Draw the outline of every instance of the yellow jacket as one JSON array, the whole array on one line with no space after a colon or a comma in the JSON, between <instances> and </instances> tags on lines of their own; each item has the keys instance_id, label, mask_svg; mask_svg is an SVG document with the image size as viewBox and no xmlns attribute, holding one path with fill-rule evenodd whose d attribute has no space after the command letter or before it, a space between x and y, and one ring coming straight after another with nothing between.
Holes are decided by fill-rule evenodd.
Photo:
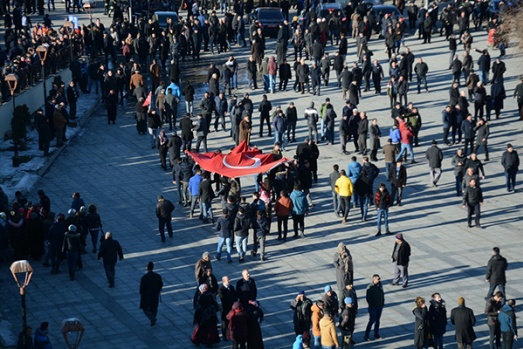
<instances>
[{"instance_id":1,"label":"yellow jacket","mask_svg":"<svg viewBox=\"0 0 523 349\"><path fill-rule=\"evenodd\" d=\"M353 190L353 185L351 180L346 176L341 176L336 180L335 185L335 190L337 194L341 196L346 197L352 196Z\"/></svg>"}]
</instances>

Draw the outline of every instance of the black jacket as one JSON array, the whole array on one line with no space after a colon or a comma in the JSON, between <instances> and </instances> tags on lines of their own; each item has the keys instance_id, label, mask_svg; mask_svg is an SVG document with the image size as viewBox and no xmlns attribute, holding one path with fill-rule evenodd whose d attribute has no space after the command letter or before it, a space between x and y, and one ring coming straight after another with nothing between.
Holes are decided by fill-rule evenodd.
<instances>
[{"instance_id":1,"label":"black jacket","mask_svg":"<svg viewBox=\"0 0 523 349\"><path fill-rule=\"evenodd\" d=\"M103 259L103 264L116 264L118 257L122 261L124 258L121 246L117 240L113 240L111 236L111 238L105 240L101 243L100 248L98 255L98 260Z\"/></svg>"},{"instance_id":2,"label":"black jacket","mask_svg":"<svg viewBox=\"0 0 523 349\"><path fill-rule=\"evenodd\" d=\"M369 308L379 308L384 306L384 293L383 288L381 282L377 284L372 283L367 287L366 294L366 298L368 305Z\"/></svg>"},{"instance_id":3,"label":"black jacket","mask_svg":"<svg viewBox=\"0 0 523 349\"><path fill-rule=\"evenodd\" d=\"M408 266L409 261L411 252L410 245L405 241L404 241L400 244L396 242L393 249L392 257L392 261L401 266ZM397 251L397 257L396 255L395 257L396 253Z\"/></svg>"},{"instance_id":4,"label":"black jacket","mask_svg":"<svg viewBox=\"0 0 523 349\"><path fill-rule=\"evenodd\" d=\"M472 205L476 205L483 202L483 199L482 190L479 186L471 187L470 185L465 188L463 198L463 205L469 204Z\"/></svg>"},{"instance_id":5,"label":"black jacket","mask_svg":"<svg viewBox=\"0 0 523 349\"><path fill-rule=\"evenodd\" d=\"M426 157L429 163L429 167L434 168L441 168L443 157L443 153L440 148L439 148L435 145L433 145L427 149L426 153Z\"/></svg>"},{"instance_id":6,"label":"black jacket","mask_svg":"<svg viewBox=\"0 0 523 349\"><path fill-rule=\"evenodd\" d=\"M501 163L505 171L514 170L518 171L519 163L519 157L516 151L514 150L511 152L506 151L502 154L502 158Z\"/></svg>"},{"instance_id":7,"label":"black jacket","mask_svg":"<svg viewBox=\"0 0 523 349\"><path fill-rule=\"evenodd\" d=\"M159 218L170 219L172 212L175 208L171 201L164 199L163 201L159 201L156 206L156 216Z\"/></svg>"},{"instance_id":8,"label":"black jacket","mask_svg":"<svg viewBox=\"0 0 523 349\"><path fill-rule=\"evenodd\" d=\"M507 259L498 254L494 254L490 259L487 265L486 280L493 284L506 284L506 279L505 272L508 266Z\"/></svg>"}]
</instances>

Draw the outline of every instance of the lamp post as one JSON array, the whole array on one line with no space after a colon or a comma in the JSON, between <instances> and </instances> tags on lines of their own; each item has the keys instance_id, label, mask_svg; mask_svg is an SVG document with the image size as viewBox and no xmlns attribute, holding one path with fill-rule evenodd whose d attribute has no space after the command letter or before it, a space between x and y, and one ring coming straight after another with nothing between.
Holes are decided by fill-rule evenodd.
<instances>
[{"instance_id":1,"label":"lamp post","mask_svg":"<svg viewBox=\"0 0 523 349\"><path fill-rule=\"evenodd\" d=\"M25 331L27 326L26 313L25 288L29 285L33 272L33 270L30 264L27 260L19 260L21 261L16 261L11 264L10 270L20 291L21 298L22 312L22 319L23 331ZM22 284L17 276L24 273L23 283ZM26 337L24 334L23 339L23 344L25 348L25 343Z\"/></svg>"},{"instance_id":2,"label":"lamp post","mask_svg":"<svg viewBox=\"0 0 523 349\"><path fill-rule=\"evenodd\" d=\"M87 14L89 14L91 38L92 42L91 43L91 47L92 57L96 57L96 46L94 34L94 26L92 18L95 9L90 2L86 2L83 6L84 10Z\"/></svg>"},{"instance_id":3,"label":"lamp post","mask_svg":"<svg viewBox=\"0 0 523 349\"><path fill-rule=\"evenodd\" d=\"M18 76L15 74L8 74L5 78L5 80L9 88L12 99L13 119L15 116L15 92L17 88L18 80ZM18 167L19 165L18 148L18 142L14 140L14 156L12 160L13 162L13 167Z\"/></svg>"},{"instance_id":4,"label":"lamp post","mask_svg":"<svg viewBox=\"0 0 523 349\"><path fill-rule=\"evenodd\" d=\"M45 63L48 51L48 49L45 45L41 45L36 48L36 50L40 60L42 69L42 74L41 72L43 82L44 98L44 106L46 101L47 95L46 88L45 67Z\"/></svg>"},{"instance_id":5,"label":"lamp post","mask_svg":"<svg viewBox=\"0 0 523 349\"><path fill-rule=\"evenodd\" d=\"M64 319L61 326L61 331L68 348L74 349L78 349L85 330L82 324L79 319L75 318ZM74 341L70 343L68 335L70 333L75 333Z\"/></svg>"}]
</instances>

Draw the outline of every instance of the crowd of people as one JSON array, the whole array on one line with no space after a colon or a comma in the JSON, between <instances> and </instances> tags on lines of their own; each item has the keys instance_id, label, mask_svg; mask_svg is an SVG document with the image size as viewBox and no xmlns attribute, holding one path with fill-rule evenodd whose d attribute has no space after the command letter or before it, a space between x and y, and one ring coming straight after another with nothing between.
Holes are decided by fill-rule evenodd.
<instances>
[{"instance_id":1,"label":"crowd of people","mask_svg":"<svg viewBox=\"0 0 523 349\"><path fill-rule=\"evenodd\" d=\"M422 8L399 1L394 5L408 16L408 21L393 15L378 16L363 3L349 2L342 12L330 12L327 18L316 18L316 1L292 4L305 11L302 17L288 18L291 5L285 0L277 3L286 18L279 26L274 53L268 47L260 22L246 20L253 7L238 1L219 9L223 17L196 1L187 5L187 15L162 27L150 17L131 24L116 5L111 26L106 29L99 19L70 33L65 26L54 32L47 16L43 24L27 25L21 5L13 10L14 29L8 26L5 51L0 51L3 74L15 72L23 76L21 56L27 66L40 66L35 48L41 44L50 45L44 69L53 73L70 56L71 82L55 82L42 110L35 117L40 149L48 156L51 140L63 146L68 120L74 120L80 93L98 93L107 110L108 124L116 124L119 104L133 103L138 134L150 134L150 147L158 151L162 169L171 171L179 203L192 219L198 211L203 224L212 223L219 235L214 259L220 261L225 246L227 262L232 263L234 245L240 263L245 262L251 235L252 256L267 260L265 247L273 219L277 222L277 240L286 243L289 219L293 218L293 238L305 238L305 218L314 207L310 189L318 183L319 145L340 143L340 155L352 155L346 170L335 164L329 178L334 214L346 225L351 208L360 208L362 222L369 218L369 208L376 210L377 236L382 235L382 222L388 235L393 235L388 222L389 207L402 204L409 165L422 160L414 155L423 129L422 112L409 98L409 90L431 93L430 68L427 62L404 45L406 32L419 28L419 39L430 45L432 33L444 34L449 44L449 102L442 112L443 146L460 146L452 160L457 194L468 211L466 225L480 227L480 208L484 200L480 180L485 178L484 163L477 158L481 147L488 162L489 126L502 116L506 94L504 86L506 36L498 35L500 56L491 63L489 49L472 50L472 29L480 30L485 22L487 29L504 33L503 17L509 10L500 4L500 15L489 17L482 6L477 9L464 1L448 6L438 18L437 5ZM31 203L19 192L11 203L0 190L1 258L23 259L28 255L50 267L52 274L58 274L61 260L66 259L70 278L73 282L90 237L93 252L103 259L109 287L114 287L116 262L123 259L122 248L109 232L103 234L101 219L94 204L87 206L76 192L67 214L53 214L49 198L40 190L38 203ZM233 348L263 348L260 325L263 317L254 280L245 269L235 289L224 275L220 289L212 272L210 252L197 262L193 343L211 345L220 341L216 312L221 311L222 339L232 340ZM358 306L351 253L341 243L335 257L339 295L327 284L322 300L312 303L301 290L292 302L297 348L350 348L354 343L353 332ZM267 137L274 137L273 159L280 159L288 145L297 143L296 154L288 163L254 178L255 191L245 196L239 178L227 178L205 171L183 152L208 152L207 139L212 134L228 133L231 145L263 141L265 128ZM493 286L486 298L492 342L502 337L507 349L517 334L514 315L515 300L505 300L504 279L491 269L486 278ZM414 341L416 348L428 347L429 333L436 347L441 347L448 317L440 294L434 293L428 310L422 297L416 298ZM140 287L141 307L154 327L163 283L150 261ZM366 292L370 318L363 339L368 341L374 325L374 338L380 339L379 322L385 302L380 276L375 274ZM471 346L474 339L474 316L461 297L451 315L459 347ZM395 272L392 284L407 288L410 247L401 233L396 233L392 257ZM319 97L329 87L329 94L317 109L314 101L301 112L292 101L283 109L270 101L292 84L293 92ZM226 51L229 58L212 59L205 81L207 90L202 94L184 73L189 62ZM390 125L386 144L381 147L381 138L387 134L376 118L369 120L364 105L368 98L378 98L390 106ZM171 201L160 195L156 206L161 242L174 235L171 220L175 207ZM435 139L424 155L430 169L429 186L436 188L442 174L443 153ZM501 161L505 172L508 192L514 192L520 157L509 143ZM258 90L260 79L265 93L254 101L247 92L240 96L239 70L246 69L251 90ZM389 57L382 65L367 46L377 32ZM378 154L383 154L386 180L375 189L374 182L380 172ZM513 90L523 119L523 81ZM296 129L303 124L308 135L303 143L296 141ZM244 61L234 50L250 46L250 56ZM214 217L213 199L220 198L220 217ZM349 47L356 49L356 61L347 62ZM340 93L343 107L335 106L335 93ZM34 68L27 81L34 81L39 73ZM20 338L31 337L29 327L22 332ZM258 137L252 132L257 121L259 125ZM337 328L341 330L342 340L338 341ZM461 55L457 53L460 43L464 47ZM496 286L503 286L498 293L493 293ZM2 97L7 88L3 81Z\"/></svg>"}]
</instances>

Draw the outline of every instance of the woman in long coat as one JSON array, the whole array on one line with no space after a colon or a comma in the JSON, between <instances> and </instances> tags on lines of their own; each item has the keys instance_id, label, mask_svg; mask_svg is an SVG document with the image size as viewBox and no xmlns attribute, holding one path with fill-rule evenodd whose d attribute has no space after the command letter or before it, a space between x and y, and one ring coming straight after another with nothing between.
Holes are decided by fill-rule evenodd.
<instances>
[{"instance_id":1,"label":"woman in long coat","mask_svg":"<svg viewBox=\"0 0 523 349\"><path fill-rule=\"evenodd\" d=\"M334 256L334 265L336 268L336 272L337 286L340 294L342 294L344 289L347 284L352 284L353 280L353 268L352 257L349 251L346 247L344 243L340 242L338 246L337 250Z\"/></svg>"},{"instance_id":2,"label":"woman in long coat","mask_svg":"<svg viewBox=\"0 0 523 349\"><path fill-rule=\"evenodd\" d=\"M420 297L415 298L416 308L412 311L415 317L414 342L414 347L418 349L428 348L429 317L427 309L424 298Z\"/></svg>"},{"instance_id":3,"label":"woman in long coat","mask_svg":"<svg viewBox=\"0 0 523 349\"><path fill-rule=\"evenodd\" d=\"M197 345L203 344L209 346L220 342L217 326L218 319L216 313L219 310L218 305L213 295L209 291L208 285L202 284L197 289L194 300L194 306L195 310L193 322L195 326L191 338L192 342Z\"/></svg>"}]
</instances>

